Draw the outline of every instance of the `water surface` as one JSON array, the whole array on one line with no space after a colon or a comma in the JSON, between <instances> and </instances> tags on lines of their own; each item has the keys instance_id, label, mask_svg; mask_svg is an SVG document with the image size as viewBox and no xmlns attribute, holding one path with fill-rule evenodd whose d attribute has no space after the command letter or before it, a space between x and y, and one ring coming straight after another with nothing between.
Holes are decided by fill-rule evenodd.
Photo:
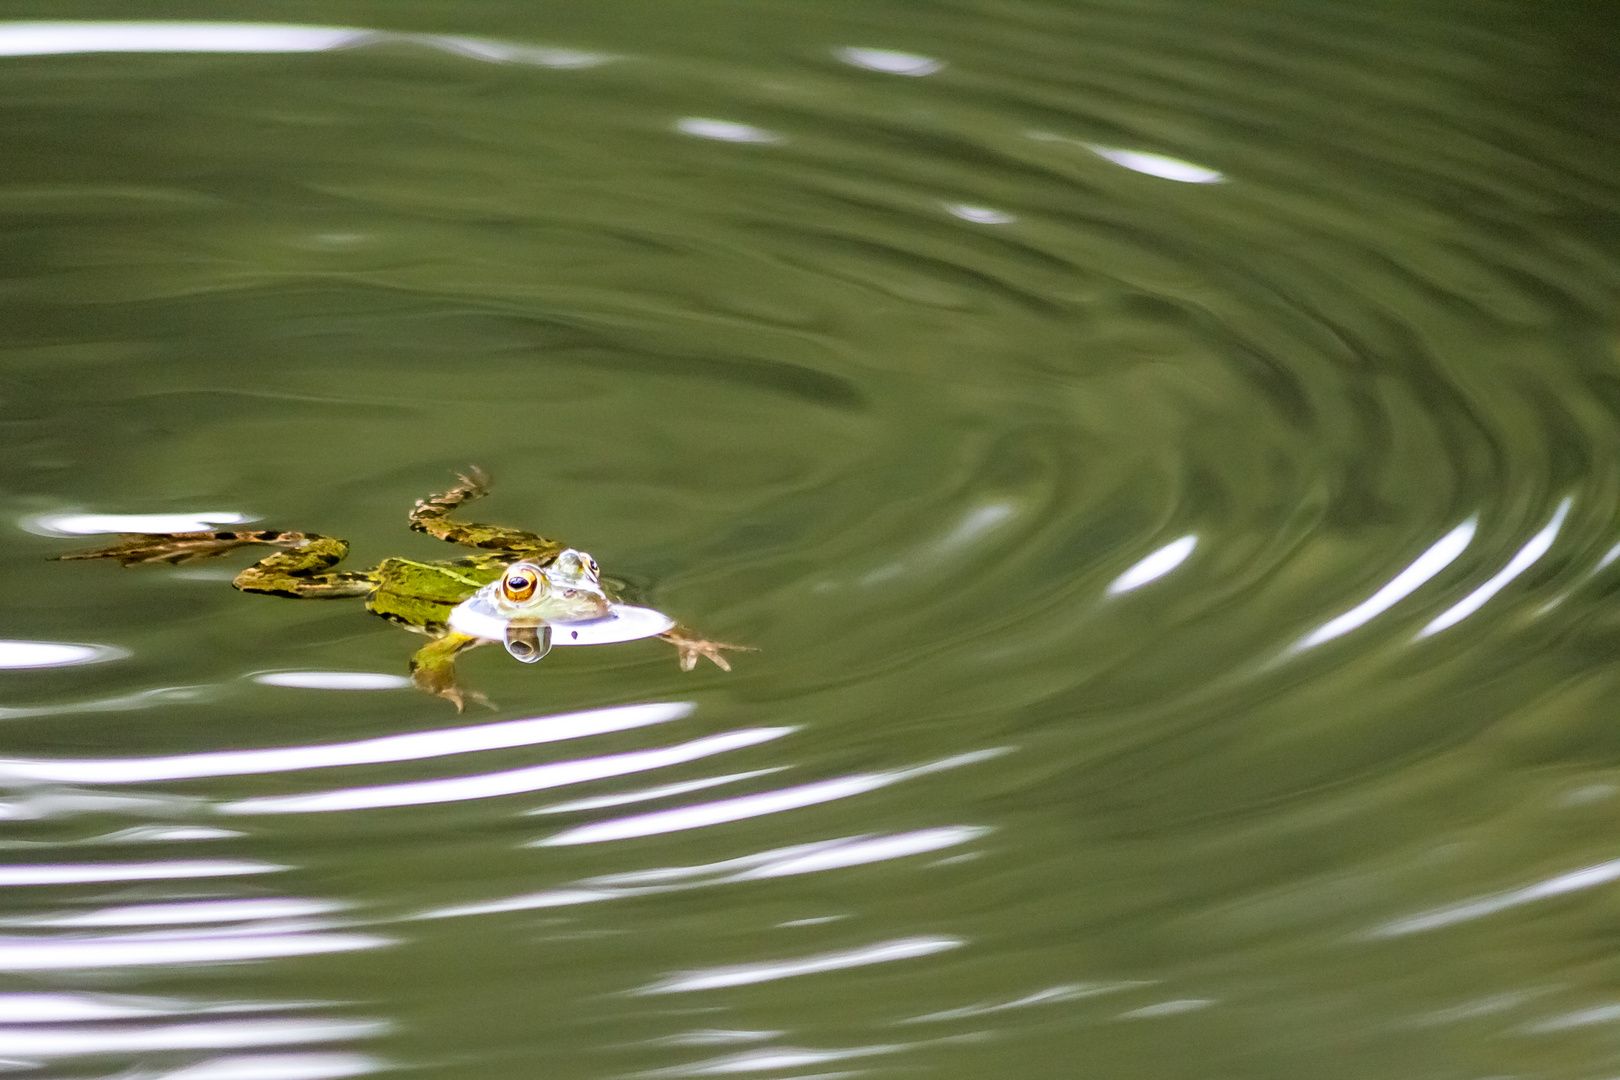
<instances>
[{"instance_id":1,"label":"water surface","mask_svg":"<svg viewBox=\"0 0 1620 1080\"><path fill-rule=\"evenodd\" d=\"M1613 720L1619 422L1614 17L1597 5L1102 2L836 6L757 0L749 5L267 4L231 25L213 7L171 3L140 12L89 2L11 8L0 30L0 268L1 552L0 1059L19 1076L311 1080L403 1070L443 1077L1388 1077L1602 1077L1617 1069L1613 900L1620 873L1620 741ZM351 539L355 564L449 552L404 528L406 510L478 464L497 484L469 513L586 547L651 604L758 653L684 675L660 642L559 650L531 668L485 648L462 668L497 707L463 715L403 686L414 639L350 604L245 597L225 584L246 558L160 569L45 561L120 528L296 527Z\"/></svg>"}]
</instances>

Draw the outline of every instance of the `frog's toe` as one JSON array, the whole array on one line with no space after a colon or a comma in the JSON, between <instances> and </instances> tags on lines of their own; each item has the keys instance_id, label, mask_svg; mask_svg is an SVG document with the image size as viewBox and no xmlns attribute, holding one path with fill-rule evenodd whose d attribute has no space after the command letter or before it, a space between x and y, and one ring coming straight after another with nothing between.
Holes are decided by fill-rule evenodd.
<instances>
[{"instance_id":1,"label":"frog's toe","mask_svg":"<svg viewBox=\"0 0 1620 1080\"><path fill-rule=\"evenodd\" d=\"M454 704L458 713L463 713L468 703L476 704L494 710L495 706L486 695L480 692L455 686L442 690L437 694Z\"/></svg>"},{"instance_id":2,"label":"frog's toe","mask_svg":"<svg viewBox=\"0 0 1620 1080\"><path fill-rule=\"evenodd\" d=\"M754 648L712 640L684 632L680 627L659 636L664 640L674 645L678 651L678 661L682 670L689 672L695 669L700 658L707 658L724 671L731 672L731 666L720 650L745 651L758 651Z\"/></svg>"}]
</instances>

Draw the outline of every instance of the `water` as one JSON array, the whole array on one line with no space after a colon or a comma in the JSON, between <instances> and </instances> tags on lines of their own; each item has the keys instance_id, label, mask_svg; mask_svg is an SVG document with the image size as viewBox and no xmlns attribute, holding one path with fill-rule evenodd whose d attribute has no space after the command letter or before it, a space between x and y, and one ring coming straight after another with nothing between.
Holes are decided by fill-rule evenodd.
<instances>
[{"instance_id":1,"label":"water","mask_svg":"<svg viewBox=\"0 0 1620 1080\"><path fill-rule=\"evenodd\" d=\"M310 1080L407 1069L432 1077L933 1076L1590 1078L1620 1071L1612 929L1620 857L1613 503L1619 490L1614 15L1600 6L1120 3L1079 4L270 5L256 27L0 27L4 320L0 324L0 582L0 720L4 720L0 1059L19 1076ZM585 546L649 601L717 637L756 646L731 672L681 673L660 642L559 650L531 668L484 648L461 666L497 708L464 714L400 686L415 640L347 603L285 603L228 589L243 557L170 569L45 561L98 543L84 515L196 515L348 537L354 564L447 552L403 527L407 509L475 463L497 480L473 514ZM123 18L124 9L75 2L52 18Z\"/></svg>"}]
</instances>

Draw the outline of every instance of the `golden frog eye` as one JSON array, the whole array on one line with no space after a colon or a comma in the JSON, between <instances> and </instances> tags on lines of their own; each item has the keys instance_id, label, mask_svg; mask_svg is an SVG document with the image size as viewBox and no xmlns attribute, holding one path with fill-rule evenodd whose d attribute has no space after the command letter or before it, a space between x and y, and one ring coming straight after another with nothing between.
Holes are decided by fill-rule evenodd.
<instances>
[{"instance_id":1,"label":"golden frog eye","mask_svg":"<svg viewBox=\"0 0 1620 1080\"><path fill-rule=\"evenodd\" d=\"M537 577L531 570L519 569L508 573L502 582L502 591L505 598L512 602L521 602L527 600L534 594L537 584Z\"/></svg>"}]
</instances>

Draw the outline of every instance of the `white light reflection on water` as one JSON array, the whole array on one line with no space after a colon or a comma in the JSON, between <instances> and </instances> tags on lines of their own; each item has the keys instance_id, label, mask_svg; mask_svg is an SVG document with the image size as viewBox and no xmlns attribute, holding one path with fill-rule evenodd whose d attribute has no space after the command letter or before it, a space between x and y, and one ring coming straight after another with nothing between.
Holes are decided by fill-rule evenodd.
<instances>
[{"instance_id":1,"label":"white light reflection on water","mask_svg":"<svg viewBox=\"0 0 1620 1080\"><path fill-rule=\"evenodd\" d=\"M1423 913L1394 920L1371 931L1369 937L1392 937L1432 930L1496 913L1520 905L1620 880L1620 858L1556 876L1529 886L1500 893L1479 897Z\"/></svg>"},{"instance_id":2,"label":"white light reflection on water","mask_svg":"<svg viewBox=\"0 0 1620 1080\"><path fill-rule=\"evenodd\" d=\"M251 516L234 512L207 511L199 513L160 514L110 514L62 513L40 514L22 519L19 524L24 530L37 535L65 537L107 534L127 534L213 531L219 525L247 523L256 519ZM0 55L5 55L6 24L0 22Z\"/></svg>"},{"instance_id":3,"label":"white light reflection on water","mask_svg":"<svg viewBox=\"0 0 1620 1080\"><path fill-rule=\"evenodd\" d=\"M794 875L867 864L935 851L981 838L991 830L984 827L950 826L879 837L853 837L806 847L815 848L791 857L780 857L739 872L730 880L760 879Z\"/></svg>"},{"instance_id":4,"label":"white light reflection on water","mask_svg":"<svg viewBox=\"0 0 1620 1080\"><path fill-rule=\"evenodd\" d=\"M542 815L585 811L654 800L725 785L781 771L787 766L772 767L657 786L636 791L591 797L558 803L525 811L525 815Z\"/></svg>"},{"instance_id":5,"label":"white light reflection on water","mask_svg":"<svg viewBox=\"0 0 1620 1080\"><path fill-rule=\"evenodd\" d=\"M963 220L978 224L996 225L1010 224L1018 220L1016 215L985 206L969 204L947 204L943 205L948 213Z\"/></svg>"},{"instance_id":6,"label":"white light reflection on water","mask_svg":"<svg viewBox=\"0 0 1620 1080\"><path fill-rule=\"evenodd\" d=\"M1124 168L1147 175L1179 182L1205 184L1225 181L1223 173L1165 155L1100 146L1089 146L1090 150L1098 156Z\"/></svg>"},{"instance_id":7,"label":"white light reflection on water","mask_svg":"<svg viewBox=\"0 0 1620 1080\"><path fill-rule=\"evenodd\" d=\"M50 885L120 881L172 880L267 873L287 870L288 866L247 860L179 860L167 862L88 864L48 864L0 866L0 886Z\"/></svg>"},{"instance_id":8,"label":"white light reflection on water","mask_svg":"<svg viewBox=\"0 0 1620 1080\"><path fill-rule=\"evenodd\" d=\"M772 1072L897 1052L912 1048L908 1045L875 1045L840 1049L815 1049L799 1047L774 1047L742 1052L684 1065L644 1071L632 1075L643 1080L671 1077L736 1075L745 1073ZM860 1075L870 1070L847 1070L810 1074L797 1074L782 1080L835 1080Z\"/></svg>"},{"instance_id":9,"label":"white light reflection on water","mask_svg":"<svg viewBox=\"0 0 1620 1080\"><path fill-rule=\"evenodd\" d=\"M890 940L872 945L787 960L754 962L681 972L637 989L633 993L645 995L689 992L754 984L787 978L926 956L961 947L967 942L959 938L944 936L919 936Z\"/></svg>"},{"instance_id":10,"label":"white light reflection on water","mask_svg":"<svg viewBox=\"0 0 1620 1080\"><path fill-rule=\"evenodd\" d=\"M129 655L128 650L102 645L18 640L0 640L0 669L48 668L84 664L123 658ZM13 711L26 710L0 710L0 715Z\"/></svg>"},{"instance_id":11,"label":"white light reflection on water","mask_svg":"<svg viewBox=\"0 0 1620 1080\"><path fill-rule=\"evenodd\" d=\"M541 47L497 40L439 35L394 33L356 28L262 23L141 21L137 22L76 21L72 22L0 22L0 57L107 52L173 53L180 52L225 53L303 53L388 44L416 45L486 62L527 64L557 69L588 68L614 60L605 54ZM175 528L153 528L109 531L201 531Z\"/></svg>"},{"instance_id":12,"label":"white light reflection on water","mask_svg":"<svg viewBox=\"0 0 1620 1080\"><path fill-rule=\"evenodd\" d=\"M219 805L217 811L226 814L310 813L425 805L517 794L674 765L779 738L794 728L743 729L670 747L547 764L489 774L338 790L301 795L269 796Z\"/></svg>"},{"instance_id":13,"label":"white light reflection on water","mask_svg":"<svg viewBox=\"0 0 1620 1080\"><path fill-rule=\"evenodd\" d=\"M697 137L727 142L753 144L771 144L783 141L782 136L768 130L737 122L697 117L685 117L674 123L677 131Z\"/></svg>"},{"instance_id":14,"label":"white light reflection on water","mask_svg":"<svg viewBox=\"0 0 1620 1080\"><path fill-rule=\"evenodd\" d=\"M261 673L251 676L252 680L263 685L307 689L372 691L377 690L404 689L412 687L411 680L402 676L380 673L341 671L278 671Z\"/></svg>"},{"instance_id":15,"label":"white light reflection on water","mask_svg":"<svg viewBox=\"0 0 1620 1080\"><path fill-rule=\"evenodd\" d=\"M232 1055L211 1059L175 1071L159 1074L152 1080L330 1080L380 1071L389 1067L386 1062L368 1055L353 1053L302 1053L298 1054Z\"/></svg>"},{"instance_id":16,"label":"white light reflection on water","mask_svg":"<svg viewBox=\"0 0 1620 1080\"><path fill-rule=\"evenodd\" d=\"M1419 631L1414 640L1424 638L1454 625L1478 610L1510 582L1530 567L1550 549L1572 504L1571 497L1565 497L1559 504L1548 524L1520 549L1504 568L1458 603L1437 617Z\"/></svg>"},{"instance_id":17,"label":"white light reflection on water","mask_svg":"<svg viewBox=\"0 0 1620 1080\"><path fill-rule=\"evenodd\" d=\"M911 768L836 778L795 787L575 827L534 842L531 846L583 844L661 834L758 817L862 794L914 777L988 759L1010 751L1010 746L962 754Z\"/></svg>"},{"instance_id":18,"label":"white light reflection on water","mask_svg":"<svg viewBox=\"0 0 1620 1080\"><path fill-rule=\"evenodd\" d=\"M102 927L179 925L222 922L293 919L329 914L348 906L341 903L292 897L185 901L117 906L82 912L31 917L0 919L0 925L23 925L53 927Z\"/></svg>"},{"instance_id":19,"label":"white light reflection on water","mask_svg":"<svg viewBox=\"0 0 1620 1080\"><path fill-rule=\"evenodd\" d=\"M246 834L238 831L199 825L156 825L133 827L77 841L66 841L71 844L130 844L167 843L235 838Z\"/></svg>"},{"instance_id":20,"label":"white light reflection on water","mask_svg":"<svg viewBox=\"0 0 1620 1080\"><path fill-rule=\"evenodd\" d=\"M194 1011L189 1004L168 999L93 994L61 993L0 993L0 1024L26 1024L74 1022L92 1020L114 1020L169 1015Z\"/></svg>"},{"instance_id":21,"label":"white light reflection on water","mask_svg":"<svg viewBox=\"0 0 1620 1080\"><path fill-rule=\"evenodd\" d=\"M621 706L552 716L390 736L347 743L255 750L206 752L168 757L117 759L0 759L0 783L11 781L114 784L266 773L337 766L408 761L485 750L528 746L624 730L684 718L695 708L689 701Z\"/></svg>"},{"instance_id":22,"label":"white light reflection on water","mask_svg":"<svg viewBox=\"0 0 1620 1080\"><path fill-rule=\"evenodd\" d=\"M234 962L362 950L396 944L395 939L369 934L308 932L299 928L299 933L284 929L273 932L181 936L176 933L108 935L96 937L44 938L0 937L0 971L33 971Z\"/></svg>"},{"instance_id":23,"label":"white light reflection on water","mask_svg":"<svg viewBox=\"0 0 1620 1080\"><path fill-rule=\"evenodd\" d=\"M869 70L890 74L918 77L936 73L945 66L943 62L926 56L881 49L854 47L842 47L834 50L834 56L845 63Z\"/></svg>"},{"instance_id":24,"label":"white light reflection on water","mask_svg":"<svg viewBox=\"0 0 1620 1080\"><path fill-rule=\"evenodd\" d=\"M119 814L133 816L189 816L206 808L206 802L199 798L159 795L114 795L65 789L31 791L25 796L0 801L0 820L43 820L68 817L79 814ZM100 838L89 838L86 843L98 842Z\"/></svg>"},{"instance_id":25,"label":"white light reflection on water","mask_svg":"<svg viewBox=\"0 0 1620 1080\"><path fill-rule=\"evenodd\" d=\"M585 879L560 888L490 901L428 910L417 918L443 918L567 906L670 891L803 874L872 863L940 850L982 837L991 830L983 827L951 826L883 836L856 836L782 847L713 863L622 872Z\"/></svg>"},{"instance_id":26,"label":"white light reflection on water","mask_svg":"<svg viewBox=\"0 0 1620 1080\"><path fill-rule=\"evenodd\" d=\"M1106 589L1107 596L1119 595L1141 587L1166 575L1181 565L1192 554L1198 543L1197 534L1188 534L1168 543L1137 562L1117 577Z\"/></svg>"},{"instance_id":27,"label":"white light reflection on water","mask_svg":"<svg viewBox=\"0 0 1620 1080\"><path fill-rule=\"evenodd\" d=\"M1042 131L1030 131L1025 134L1034 141L1065 144L1083 149L1121 167L1140 173L1179 182L1204 184L1224 182L1226 178L1221 172L1166 155L1097 145L1079 139Z\"/></svg>"},{"instance_id":28,"label":"white light reflection on water","mask_svg":"<svg viewBox=\"0 0 1620 1080\"><path fill-rule=\"evenodd\" d=\"M1293 644L1288 652L1298 652L1341 636L1363 625L1412 593L1459 557L1474 537L1477 527L1477 516L1469 518L1423 552L1417 559L1361 604L1317 628Z\"/></svg>"}]
</instances>

